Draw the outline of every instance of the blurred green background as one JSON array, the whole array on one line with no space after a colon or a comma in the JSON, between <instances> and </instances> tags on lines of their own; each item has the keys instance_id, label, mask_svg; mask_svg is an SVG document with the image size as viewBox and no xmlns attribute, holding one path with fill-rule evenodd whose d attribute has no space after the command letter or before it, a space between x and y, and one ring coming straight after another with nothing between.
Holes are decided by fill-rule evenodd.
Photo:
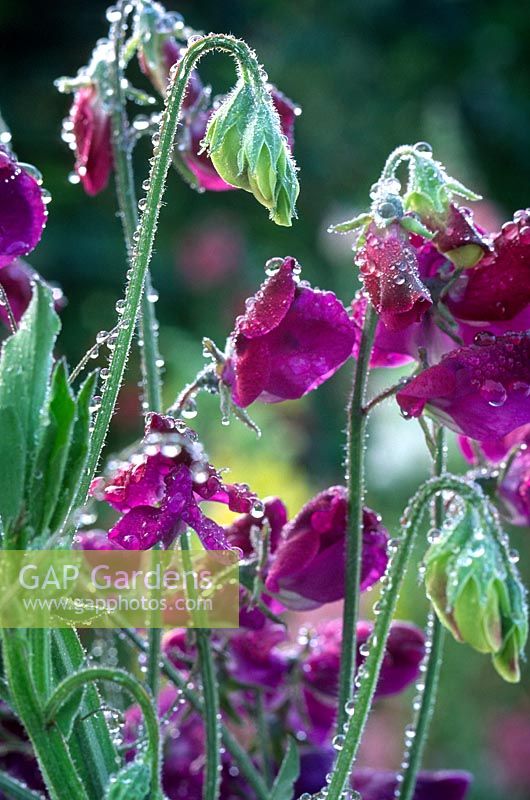
<instances>
[{"instance_id":1,"label":"blurred green background","mask_svg":"<svg viewBox=\"0 0 530 800\"><path fill-rule=\"evenodd\" d=\"M294 254L303 265L305 278L335 291L348 303L357 287L347 238L326 235L326 226L363 208L388 152L400 143L428 140L450 172L489 198L478 210L484 226L494 226L528 203L530 105L530 12L522 2L355 0L288 2L281 0L204 0L173 5L194 28L235 33L255 47L273 82L304 108L296 129L296 156L301 169L300 218L290 230L271 225L263 208L243 192L197 195L171 175L153 266L154 281L160 292L161 347L166 361L166 398L169 403L201 366L201 337L206 334L222 345L243 300L261 281L266 258ZM29 260L48 279L60 282L70 302L64 311L61 347L73 364L93 342L97 331L113 326L115 301L124 287L124 249L112 188L93 200L66 179L72 167L71 154L60 139L60 126L70 100L53 90L55 77L74 74L88 59L95 40L105 34L105 1L58 0L43 5L30 0L0 1L0 109L12 128L18 157L40 167L53 198L44 240ZM518 687L504 686L485 658L449 641L439 703L426 760L430 768L467 768L475 773L473 800L523 800L530 796L530 683L527 675ZM197 425L216 463L230 466L234 479L246 480L261 494L282 493L292 514L311 493L342 480L344 409L351 369L348 365L333 380L302 402L256 410L255 417L265 431L261 441L236 424L224 430L213 398L201 400ZM416 424L402 421L393 402L374 415L368 452L369 502L381 512L388 527L394 527L408 496L428 473L429 465ZM401 730L408 711L404 697L379 705L373 719L362 759L377 767L395 767L400 762ZM137 359L132 358L110 444L116 448L138 434ZM224 91L232 79L231 61L218 55L205 63L204 76ZM426 609L412 575L399 614L423 623ZM528 575L528 530L518 529L513 536ZM135 154L139 182L145 177L148 149L142 143ZM396 373L376 374L373 386L395 381ZM457 471L465 467L455 450L452 457Z\"/></svg>"}]
</instances>

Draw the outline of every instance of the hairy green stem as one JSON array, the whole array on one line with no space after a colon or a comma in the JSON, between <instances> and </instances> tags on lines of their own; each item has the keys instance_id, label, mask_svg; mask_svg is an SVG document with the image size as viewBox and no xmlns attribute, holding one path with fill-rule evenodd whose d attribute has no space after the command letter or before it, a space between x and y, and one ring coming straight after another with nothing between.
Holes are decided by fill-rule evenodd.
<instances>
[{"instance_id":1,"label":"hairy green stem","mask_svg":"<svg viewBox=\"0 0 530 800\"><path fill-rule=\"evenodd\" d=\"M152 699L147 691L134 677L119 669L102 667L86 668L66 678L59 684L45 706L43 712L43 717L49 732L54 730L54 718L63 705L75 691L89 683L97 681L106 681L117 685L129 692L139 706L142 712L148 740L147 758L151 766L151 784L149 797L153 800L163 800L163 793L160 785L161 771L161 741L157 713Z\"/></svg>"},{"instance_id":2,"label":"hairy green stem","mask_svg":"<svg viewBox=\"0 0 530 800\"><path fill-rule=\"evenodd\" d=\"M355 697L355 712L353 717L344 727L344 735L328 788L327 800L340 800L357 754L362 736L371 708L379 676L391 623L396 607L401 585L413 547L419 525L431 499L440 491L450 491L467 501L485 509L487 501L480 487L454 476L445 474L428 481L419 489L404 514L403 538L391 561L385 577L385 584L380 603L380 611L375 622L370 642L370 650L366 659L358 691Z\"/></svg>"},{"instance_id":3,"label":"hairy green stem","mask_svg":"<svg viewBox=\"0 0 530 800\"><path fill-rule=\"evenodd\" d=\"M403 774L403 780L399 789L399 800L412 800L427 738L430 724L434 710L443 657L445 631L437 616L433 612L432 617L433 626L430 641L430 651L427 658L424 679L424 688L421 698L421 703L414 722L414 736L408 749L406 759L408 763ZM434 462L434 475L439 476L444 472L446 463L446 440L444 427L440 426L436 434L436 452ZM438 529L442 527L445 515L444 511L443 496L437 495L434 501L433 518L434 526Z\"/></svg>"},{"instance_id":4,"label":"hairy green stem","mask_svg":"<svg viewBox=\"0 0 530 800\"><path fill-rule=\"evenodd\" d=\"M45 716L40 696L35 686L31 671L28 640L24 631L3 629L2 634L2 648L6 675L14 705L14 709L22 722L33 746L51 800L85 800L89 799L62 735L57 727L46 730Z\"/></svg>"},{"instance_id":5,"label":"hairy green stem","mask_svg":"<svg viewBox=\"0 0 530 800\"><path fill-rule=\"evenodd\" d=\"M170 83L164 111L161 117L158 142L155 146L146 199L142 204L144 210L135 237L135 244L131 259L130 277L126 289L122 319L114 350L111 357L108 376L102 396L101 405L95 421L85 475L81 484L77 500L79 506L84 503L91 480L97 468L122 381L140 306L145 279L151 258L167 175L171 165L173 148L182 102L191 73L198 60L209 51L217 49L230 53L258 82L262 79L259 65L255 57L246 44L227 35L212 34L196 41L188 48Z\"/></svg>"},{"instance_id":6,"label":"hairy green stem","mask_svg":"<svg viewBox=\"0 0 530 800\"><path fill-rule=\"evenodd\" d=\"M258 800L269 800L269 790L258 772L248 754L228 728L221 722L221 734L224 745L231 754L242 774L256 794ZM197 713L204 717L205 711L201 698L193 690L188 687L188 681L171 662L166 656L162 656L161 663L161 670L171 682L181 691L183 696ZM123 629L123 632L140 651L147 653L148 645L136 631L129 629Z\"/></svg>"},{"instance_id":7,"label":"hairy green stem","mask_svg":"<svg viewBox=\"0 0 530 800\"><path fill-rule=\"evenodd\" d=\"M346 477L348 492L348 524L346 540L345 569L345 585L342 632L342 644L338 703L338 733L341 729L347 718L345 707L352 696L356 657L356 628L358 616L362 554L364 481L364 461L367 415L363 408L369 369L369 364L378 316L370 303L367 308L355 369L353 386L347 410L348 424L346 466Z\"/></svg>"},{"instance_id":8,"label":"hairy green stem","mask_svg":"<svg viewBox=\"0 0 530 800\"><path fill-rule=\"evenodd\" d=\"M219 792L221 772L220 738L219 719L219 693L214 662L212 656L210 631L203 629L197 629L196 636L198 654L204 700L206 747L206 760L203 793L204 800L217 800Z\"/></svg>"},{"instance_id":9,"label":"hairy green stem","mask_svg":"<svg viewBox=\"0 0 530 800\"><path fill-rule=\"evenodd\" d=\"M111 36L115 48L112 69L113 98L112 125L112 143L116 191L125 240L128 263L133 250L135 232L138 222L137 205L128 120L126 112L126 99L123 84L122 56L125 18L123 8L125 4L121 2L122 17L112 25ZM154 306L150 299L153 293L149 271L147 271L141 301L141 308L139 325L142 378L143 389L145 396L142 401L150 411L160 412L162 408L162 399L157 336L157 323ZM154 697L157 698L159 687L159 667L161 640L161 631L157 628L150 628L149 635L150 643L147 670L147 682Z\"/></svg>"},{"instance_id":10,"label":"hairy green stem","mask_svg":"<svg viewBox=\"0 0 530 800\"><path fill-rule=\"evenodd\" d=\"M4 772L0 772L0 788L5 795L12 800L43 800L43 796L40 792L36 792L30 789L20 782Z\"/></svg>"}]
</instances>

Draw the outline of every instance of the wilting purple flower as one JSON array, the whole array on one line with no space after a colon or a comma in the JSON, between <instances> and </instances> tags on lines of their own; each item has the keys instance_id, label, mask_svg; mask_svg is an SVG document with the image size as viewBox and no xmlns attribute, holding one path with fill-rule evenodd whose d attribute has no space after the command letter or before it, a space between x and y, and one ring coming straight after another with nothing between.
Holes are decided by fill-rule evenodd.
<instances>
[{"instance_id":1,"label":"wilting purple flower","mask_svg":"<svg viewBox=\"0 0 530 800\"><path fill-rule=\"evenodd\" d=\"M254 532L260 533L266 523L269 527L269 545L271 552L275 551L279 542L282 529L287 522L287 509L281 500L276 497L264 498L264 514L258 519L250 513L239 516L229 525L225 527L226 537L231 545L240 549L245 557L256 553L252 537Z\"/></svg>"},{"instance_id":2,"label":"wilting purple flower","mask_svg":"<svg viewBox=\"0 0 530 800\"><path fill-rule=\"evenodd\" d=\"M18 257L26 255L35 248L40 239L46 222L47 212L39 182L7 149L0 145L0 268L9 264Z\"/></svg>"},{"instance_id":3,"label":"wilting purple flower","mask_svg":"<svg viewBox=\"0 0 530 800\"><path fill-rule=\"evenodd\" d=\"M510 333L497 337L487 333L479 333L475 338L475 344L457 349L444 356L438 364L423 371L397 393L397 400L405 416L418 417L426 407L452 429L478 441L502 438L517 428L530 422L530 335L526 333Z\"/></svg>"},{"instance_id":4,"label":"wilting purple flower","mask_svg":"<svg viewBox=\"0 0 530 800\"><path fill-rule=\"evenodd\" d=\"M492 238L492 251L484 256L474 268L463 271L447 297L447 304L452 313L460 320L476 325L481 324L491 330L491 324L514 321L520 313L526 310L530 303L530 209L515 212L513 221L505 223L500 231ZM506 331L493 328L491 332L496 333ZM524 318L524 328L528 327L528 320ZM521 328L512 325L512 330Z\"/></svg>"},{"instance_id":5,"label":"wilting purple flower","mask_svg":"<svg viewBox=\"0 0 530 800\"><path fill-rule=\"evenodd\" d=\"M19 322L30 302L33 294L32 286L35 281L43 281L38 273L26 263L20 259L16 259L0 269L0 283L7 296L15 321ZM54 285L52 288L55 310L59 311L65 306L66 300L60 288ZM0 305L0 319L9 327L9 317L5 306Z\"/></svg>"},{"instance_id":6,"label":"wilting purple flower","mask_svg":"<svg viewBox=\"0 0 530 800\"><path fill-rule=\"evenodd\" d=\"M289 608L299 610L314 608L344 597L345 541L348 502L346 488L342 486L333 486L317 495L306 504L295 518L286 525L266 579L266 589L279 595L279 599ZM388 536L379 516L366 506L363 511L363 551L361 573L361 590L365 590L377 582L386 569L387 561L386 547Z\"/></svg>"},{"instance_id":7,"label":"wilting purple flower","mask_svg":"<svg viewBox=\"0 0 530 800\"><path fill-rule=\"evenodd\" d=\"M335 721L341 658L342 632L342 620L334 619L319 626L311 640L310 650L301 663L306 710L312 726L311 740L321 742L325 742ZM425 637L423 631L411 623L394 621L391 626L376 691L376 697L399 693L417 679L420 673L419 668L425 653ZM374 626L371 622L361 621L357 625L357 650L356 663L358 668L364 663L365 657L360 650L370 637Z\"/></svg>"},{"instance_id":8,"label":"wilting purple flower","mask_svg":"<svg viewBox=\"0 0 530 800\"><path fill-rule=\"evenodd\" d=\"M206 549L228 549L229 545L223 528L203 514L199 504L204 500L226 503L231 510L238 512L249 512L254 508L257 516L261 516L261 505L247 487L234 484L224 484L216 471L209 463L202 447L197 440L196 434L180 421L156 414L149 414L146 424L146 434L142 444L142 451L108 477L99 477L92 482L91 494L98 499L106 501L123 515L109 532L109 539L128 549L148 549L158 542L168 545L188 526L195 530Z\"/></svg>"},{"instance_id":9,"label":"wilting purple flower","mask_svg":"<svg viewBox=\"0 0 530 800\"><path fill-rule=\"evenodd\" d=\"M268 622L263 628L253 631L246 630L231 636L228 647L229 659L228 669L232 677L242 683L263 686L275 690L284 680L290 667L290 660L287 652L279 646L288 642L288 636L284 626Z\"/></svg>"},{"instance_id":10,"label":"wilting purple flower","mask_svg":"<svg viewBox=\"0 0 530 800\"><path fill-rule=\"evenodd\" d=\"M467 794L471 781L471 776L468 772L456 771L441 771L437 772L419 772L412 800L463 800ZM353 788L360 792L362 800L393 800L395 796L395 790L397 786L397 777L396 773L367 769L356 769L352 779Z\"/></svg>"},{"instance_id":11,"label":"wilting purple flower","mask_svg":"<svg viewBox=\"0 0 530 800\"><path fill-rule=\"evenodd\" d=\"M372 224L367 232L365 241L356 253L356 260L365 289L382 322L391 331L399 330L421 320L433 303L430 294L420 277L417 254L408 234L396 221L384 228L379 228Z\"/></svg>"},{"instance_id":12,"label":"wilting purple flower","mask_svg":"<svg viewBox=\"0 0 530 800\"><path fill-rule=\"evenodd\" d=\"M106 187L112 169L113 159L111 141L111 119L95 84L78 89L75 94L73 103L70 113L70 120L75 143L75 152L76 156L75 169L87 194L96 195Z\"/></svg>"},{"instance_id":13,"label":"wilting purple flower","mask_svg":"<svg viewBox=\"0 0 530 800\"><path fill-rule=\"evenodd\" d=\"M246 313L238 318L229 345L229 356L223 372L223 381L230 386L234 402L244 408L256 400L269 403L299 398L316 388L333 375L351 354L355 336L355 327L341 303L333 293L313 289L304 283L297 283L298 265L294 258L285 258L276 272L265 281L255 296L247 301Z\"/></svg>"}]
</instances>

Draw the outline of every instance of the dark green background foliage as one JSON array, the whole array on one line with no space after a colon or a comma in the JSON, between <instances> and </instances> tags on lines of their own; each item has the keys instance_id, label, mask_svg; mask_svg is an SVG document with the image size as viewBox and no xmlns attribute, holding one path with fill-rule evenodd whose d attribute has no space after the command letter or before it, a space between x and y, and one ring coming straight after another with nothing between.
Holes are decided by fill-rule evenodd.
<instances>
[{"instance_id":1,"label":"dark green background foliage","mask_svg":"<svg viewBox=\"0 0 530 800\"><path fill-rule=\"evenodd\" d=\"M178 7L189 24L199 29L235 33L255 47L272 80L304 108L296 130L296 156L301 169L300 219L291 230L271 226L262 207L243 192L197 195L171 175L153 266L154 280L160 291L161 344L167 364L166 389L168 403L200 366L202 334L222 343L243 300L263 277L263 262L271 256L292 254L302 262L305 277L350 301L356 286L347 239L326 235L326 226L363 208L386 155L397 144L428 139L451 173L489 198L482 217L501 220L529 203L530 152L528 132L530 125L530 15L524 2L401 2L397 0L335 0L331 3L242 0L188 2ZM1 0L0 107L12 129L18 157L38 165L53 196L49 223L41 244L29 260L45 277L60 282L69 300L63 319L62 349L73 363L93 342L96 331L113 325L115 301L124 286L124 254L112 188L94 200L66 180L72 165L71 153L60 140L60 124L70 102L51 86L56 76L75 74L105 30L104 0L58 0L45 4L24 0ZM261 444L237 426L221 431L214 401L202 400L198 425L210 450L234 468L234 477L251 480L263 494L286 486L292 514L307 494L342 479L343 410L349 367L305 401L256 412L266 432ZM488 660L450 642L428 762L430 768L468 767L476 773L474 799L526 798L530 792L530 752L517 754L519 748L530 750L530 728L514 736L511 748L520 772L520 788L513 784L517 770L511 765L512 784L507 788L498 758L498 740L507 738L499 720L530 706L528 678L521 687L504 687L491 668ZM408 495L429 470L414 423L404 424L392 403L374 418L369 459L370 499L392 528ZM406 712L402 697L377 709L369 756L374 766L395 766L398 760L397 727ZM133 358L114 431L114 443L124 442L139 431L136 395L137 365ZM218 55L205 61L203 73L219 92L231 86L232 62ZM425 612L412 578L399 612L421 622ZM139 181L145 177L148 148L143 142L136 151ZM218 281L202 281L200 264L226 272ZM528 530L518 529L513 541L523 552L528 549ZM396 374L377 375L374 382L393 381ZM461 458L453 452L454 468L463 469Z\"/></svg>"}]
</instances>

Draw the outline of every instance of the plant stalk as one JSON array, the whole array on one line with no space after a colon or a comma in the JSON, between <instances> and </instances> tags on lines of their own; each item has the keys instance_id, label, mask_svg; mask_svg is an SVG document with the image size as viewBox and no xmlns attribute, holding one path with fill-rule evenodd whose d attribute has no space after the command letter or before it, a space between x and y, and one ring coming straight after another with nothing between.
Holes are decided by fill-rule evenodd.
<instances>
[{"instance_id":1,"label":"plant stalk","mask_svg":"<svg viewBox=\"0 0 530 800\"><path fill-rule=\"evenodd\" d=\"M424 688L421 699L421 704L415 719L415 733L407 753L408 764L403 774L403 780L399 789L398 800L412 800L430 725L435 706L440 673L443 659L443 652L445 636L445 630L434 612L432 618L433 623L430 652L426 664L427 669L424 675ZM434 463L434 476L439 476L444 472L446 463L445 429L441 425L436 433L436 451ZM434 500L433 519L435 528L439 529L443 525L444 517L444 505L442 495L437 495Z\"/></svg>"},{"instance_id":2,"label":"plant stalk","mask_svg":"<svg viewBox=\"0 0 530 800\"><path fill-rule=\"evenodd\" d=\"M430 501L437 493L445 490L453 492L467 501L485 509L486 499L481 489L457 477L445 474L439 477L430 479L417 492L404 514L403 536L399 546L392 559L385 577L386 584L380 600L381 609L374 625L369 653L364 664L364 669L359 688L355 698L355 712L353 717L344 727L344 734L337 748L339 752L328 787L327 800L340 800L356 757L364 729L369 716L383 660L391 622L395 611L403 578L406 570L418 529L425 511Z\"/></svg>"},{"instance_id":3,"label":"plant stalk","mask_svg":"<svg viewBox=\"0 0 530 800\"><path fill-rule=\"evenodd\" d=\"M355 369L353 386L347 410L348 424L346 464L346 479L348 491L348 524L346 538L345 569L345 584L342 631L342 644L338 702L337 729L340 734L347 717L345 706L352 696L356 659L356 629L358 617L362 558L364 479L364 461L367 415L363 409L369 370L369 365L377 321L377 315L371 304L368 304Z\"/></svg>"},{"instance_id":4,"label":"plant stalk","mask_svg":"<svg viewBox=\"0 0 530 800\"><path fill-rule=\"evenodd\" d=\"M219 706L219 693L214 662L211 650L210 631L205 629L196 629L196 638L204 701L206 745L206 759L203 792L203 800L217 800L219 794L221 771L220 735L219 720L220 715Z\"/></svg>"}]
</instances>

